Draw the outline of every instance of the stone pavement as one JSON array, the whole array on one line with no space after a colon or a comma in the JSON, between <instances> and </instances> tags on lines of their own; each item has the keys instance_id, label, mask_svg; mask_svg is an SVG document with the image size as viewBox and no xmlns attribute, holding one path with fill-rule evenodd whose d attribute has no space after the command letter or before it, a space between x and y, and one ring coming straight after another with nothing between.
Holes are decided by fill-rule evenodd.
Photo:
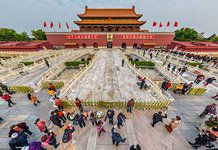
<instances>
[{"instance_id":1,"label":"stone pavement","mask_svg":"<svg viewBox=\"0 0 218 150\"><path fill-rule=\"evenodd\" d=\"M136 83L137 76L131 71L129 69L125 64L123 68L121 65L122 58L119 54L117 50L104 50L99 52L100 54L93 66L84 76L74 88L71 92L68 97L70 99L74 99L77 97L84 99L112 101L126 101L132 98L136 99L140 101L147 101L151 100L152 101L156 100L149 92L145 92L139 89Z\"/></svg>"},{"instance_id":2,"label":"stone pavement","mask_svg":"<svg viewBox=\"0 0 218 150\"><path fill-rule=\"evenodd\" d=\"M41 134L37 128L35 127L34 122L37 118L41 118L47 122L49 122L50 110L54 109L52 104L48 101L50 96L46 93L48 92L44 90L40 92L37 95L38 99L42 102L36 107L27 99L27 95L25 94L18 94L12 95L12 100L17 104L11 107L9 109L7 103L1 99L0 100L0 115L4 120L5 121L0 124L0 149L8 149L8 144L7 144L10 139L8 137L8 133L10 129L10 126L24 121L29 125L31 131L32 131L37 134L35 136L28 139L30 141L34 141L40 138Z\"/></svg>"},{"instance_id":3,"label":"stone pavement","mask_svg":"<svg viewBox=\"0 0 218 150\"><path fill-rule=\"evenodd\" d=\"M172 97L175 99L169 107L167 112L168 118L172 118L178 115L182 117L182 122L174 132L170 134L166 132L163 123L159 123L153 128L150 124L153 113L159 110L144 110L146 111L133 110L133 114L127 113L126 110L118 109L116 110L116 115L121 111L127 116L127 121L121 129L116 129L122 136L127 138L126 143L120 144L118 148L112 144L111 137L111 131L112 125L105 124L106 133L102 133L100 138L93 135L96 127L92 126L90 120L86 121L87 125L85 128L81 129L77 126L74 136L77 141L74 145L68 145L64 144L58 149L65 149L62 147L67 147L66 150L71 149L86 150L90 143L96 147L96 150L126 150L133 143L132 138L137 140L141 146L143 150L186 150L193 149L188 145L187 141L193 141L199 132L194 128L197 127L209 117L201 120L198 116L204 109L206 105L218 102L209 97L213 96L215 91L211 89L202 96L188 95L178 95L171 92ZM141 94L140 91L135 83L136 81L134 74L125 67L124 68L120 67L121 63L121 57L114 51L110 52L104 51L101 53L109 57L103 56L101 60L95 64L88 74L88 75L81 79L85 84L78 83L74 90L79 92L82 94L87 94L85 89L91 89L96 95L94 96L102 96L104 92L108 92L106 87L114 87L118 84L122 85L118 91L124 93L122 99L127 93L127 100L132 97L129 93L131 88L135 98L140 98ZM50 110L54 110L53 105L49 101L49 97L46 90L42 90L37 95L41 102L38 107L33 106L27 98L26 94L14 94L12 100L18 104L8 109L6 102L0 99L0 115L5 121L0 124L0 150L8 150L8 141L10 140L7 136L11 125L24 121L29 125L31 131L37 134L33 137L28 138L29 143L30 142L38 140L43 134L41 134L34 124L35 118L41 118L45 120L49 123ZM53 128L54 131L59 132L58 137L58 141L60 141L63 134L63 130L57 130L57 128ZM96 81L101 81L103 76L107 81L102 84ZM116 70L117 68L111 66L119 66L120 70ZM94 78L90 76L92 71L93 72ZM103 65L108 66L108 69L104 68ZM90 84L95 85L91 87L87 86ZM95 87L100 86L100 91ZM110 69L113 73L108 73ZM105 72L105 74L100 74L100 72ZM187 77L185 73L183 77ZM147 92L143 94L147 96ZM87 109L91 110L94 108L89 108ZM203 150L206 148L202 148L199 150ZM123 68L124 72L121 72ZM112 75L116 73L118 75ZM68 111L74 111L73 109ZM67 122L67 125L71 122ZM115 118L115 124L116 122L116 117ZM130 82L130 84L126 83Z\"/></svg>"}]
</instances>

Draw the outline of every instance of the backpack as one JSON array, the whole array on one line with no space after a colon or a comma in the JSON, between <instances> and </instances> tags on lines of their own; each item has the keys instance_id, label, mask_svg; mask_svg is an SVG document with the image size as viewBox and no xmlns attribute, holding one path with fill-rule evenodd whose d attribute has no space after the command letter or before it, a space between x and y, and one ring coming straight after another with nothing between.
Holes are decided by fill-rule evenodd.
<instances>
[{"instance_id":1,"label":"backpack","mask_svg":"<svg viewBox=\"0 0 218 150\"><path fill-rule=\"evenodd\" d=\"M41 142L33 142L29 144L29 150L41 150L42 146L41 148Z\"/></svg>"}]
</instances>

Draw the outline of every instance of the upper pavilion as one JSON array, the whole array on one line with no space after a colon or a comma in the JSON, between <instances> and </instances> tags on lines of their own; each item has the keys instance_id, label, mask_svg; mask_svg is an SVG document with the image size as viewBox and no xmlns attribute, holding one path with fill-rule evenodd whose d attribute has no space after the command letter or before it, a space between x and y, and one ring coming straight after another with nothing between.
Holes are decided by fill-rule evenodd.
<instances>
[{"instance_id":1,"label":"upper pavilion","mask_svg":"<svg viewBox=\"0 0 218 150\"><path fill-rule=\"evenodd\" d=\"M86 5L85 10L86 11L82 14L78 14L78 17L82 20L80 21L74 21L80 28L81 33L82 32L139 32L142 25L146 23L146 21L139 21L139 20L142 16L142 14L137 14L135 11L135 6L131 6L133 7L129 9L98 9L88 8Z\"/></svg>"}]
</instances>

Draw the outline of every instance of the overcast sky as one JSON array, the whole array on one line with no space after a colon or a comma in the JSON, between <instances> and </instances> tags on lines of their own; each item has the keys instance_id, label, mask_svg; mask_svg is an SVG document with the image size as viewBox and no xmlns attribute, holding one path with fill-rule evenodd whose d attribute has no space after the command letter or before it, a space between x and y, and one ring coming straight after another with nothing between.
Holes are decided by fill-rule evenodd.
<instances>
[{"instance_id":1,"label":"overcast sky","mask_svg":"<svg viewBox=\"0 0 218 150\"><path fill-rule=\"evenodd\" d=\"M55 29L45 29L46 31L69 31L72 29L79 29L73 22L75 20L80 20L77 16L78 13L83 13L86 5L91 8L130 8L134 4L136 7L136 12L144 15L140 20L145 20L148 22L141 28L146 29L153 31L172 31L176 28L167 28L163 27L162 29L154 28L151 27L153 21L159 22L161 21L165 26L168 21L172 22L177 21L179 22L179 28L184 27L190 27L195 29L200 32L205 32L205 36L208 36L214 33L218 34L218 14L217 12L218 0L0 0L0 28L13 28L19 32L26 31L29 33L32 29L36 29L43 28L43 22L46 21L48 22L53 21L55 25ZM67 21L71 29L67 30L65 26L64 26L66 21ZM58 29L58 22L61 22L63 25L62 29Z\"/></svg>"}]
</instances>

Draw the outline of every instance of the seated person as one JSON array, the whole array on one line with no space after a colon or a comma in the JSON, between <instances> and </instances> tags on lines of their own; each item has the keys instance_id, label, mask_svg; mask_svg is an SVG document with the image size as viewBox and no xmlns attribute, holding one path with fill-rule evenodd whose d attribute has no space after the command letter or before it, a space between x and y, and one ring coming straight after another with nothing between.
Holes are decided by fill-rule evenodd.
<instances>
[{"instance_id":1,"label":"seated person","mask_svg":"<svg viewBox=\"0 0 218 150\"><path fill-rule=\"evenodd\" d=\"M180 83L180 84L176 86L175 92L179 94L181 94L183 90L184 86L184 83Z\"/></svg>"}]
</instances>

